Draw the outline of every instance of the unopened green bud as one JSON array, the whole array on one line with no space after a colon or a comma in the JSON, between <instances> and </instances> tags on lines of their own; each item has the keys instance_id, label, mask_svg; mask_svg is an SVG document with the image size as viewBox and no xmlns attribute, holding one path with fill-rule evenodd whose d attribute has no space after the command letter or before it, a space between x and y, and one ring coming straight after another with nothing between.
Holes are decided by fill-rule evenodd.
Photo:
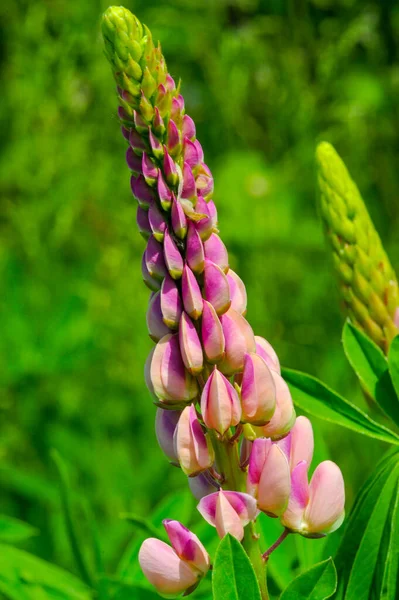
<instances>
[{"instance_id":1,"label":"unopened green bud","mask_svg":"<svg viewBox=\"0 0 399 600\"><path fill-rule=\"evenodd\" d=\"M398 282L395 273L385 252L378 234L373 224L357 187L351 178L342 160L330 144L323 142L318 146L316 156L319 168L318 179L320 194L320 211L324 223L326 236L332 246L334 266L338 277L342 297L349 315L355 324L363 329L386 353L391 341L398 331L394 321L395 311L399 304Z\"/></svg>"}]
</instances>

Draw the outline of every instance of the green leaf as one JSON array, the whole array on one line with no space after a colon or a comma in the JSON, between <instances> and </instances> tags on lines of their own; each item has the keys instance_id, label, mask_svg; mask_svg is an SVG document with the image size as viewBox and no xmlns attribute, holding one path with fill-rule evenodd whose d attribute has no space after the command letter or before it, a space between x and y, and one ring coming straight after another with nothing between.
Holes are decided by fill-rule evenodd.
<instances>
[{"instance_id":1,"label":"green leaf","mask_svg":"<svg viewBox=\"0 0 399 600\"><path fill-rule=\"evenodd\" d=\"M308 570L301 574L291 582L281 595L280 600L324 600L330 598L336 590L337 584L337 573L332 558L330 558L325 561L319 563L312 567Z\"/></svg>"},{"instance_id":2,"label":"green leaf","mask_svg":"<svg viewBox=\"0 0 399 600\"><path fill-rule=\"evenodd\" d=\"M0 590L3 597L12 600L55 600L91 600L93 597L86 585L73 575L24 551L0 543Z\"/></svg>"},{"instance_id":3,"label":"green leaf","mask_svg":"<svg viewBox=\"0 0 399 600\"><path fill-rule=\"evenodd\" d=\"M38 535L39 531L30 525L20 520L4 515L0 515L0 542L3 542L12 544L16 544L32 537Z\"/></svg>"},{"instance_id":4,"label":"green leaf","mask_svg":"<svg viewBox=\"0 0 399 600\"><path fill-rule=\"evenodd\" d=\"M348 321L347 321L344 327L342 340L345 353L349 362L360 381L364 389L377 403L385 413L389 417L397 424L399 424L399 402L393 386L389 372L387 359L379 347L365 334Z\"/></svg>"},{"instance_id":5,"label":"green leaf","mask_svg":"<svg viewBox=\"0 0 399 600\"><path fill-rule=\"evenodd\" d=\"M52 456L58 471L60 482L61 499L66 523L67 530L72 550L74 556L82 578L88 585L92 585L93 581L89 567L86 562L86 559L82 550L83 546L82 540L79 539L78 531L81 529L75 521L67 468L64 461L56 450L52 450Z\"/></svg>"},{"instance_id":6,"label":"green leaf","mask_svg":"<svg viewBox=\"0 0 399 600\"><path fill-rule=\"evenodd\" d=\"M399 398L399 335L393 339L390 347L388 357L388 361L390 374L393 384L395 390L398 398Z\"/></svg>"},{"instance_id":7,"label":"green leaf","mask_svg":"<svg viewBox=\"0 0 399 600\"><path fill-rule=\"evenodd\" d=\"M390 581L390 589L394 589L394 595L385 597L389 600L396 600L396 581L392 581L392 567L396 564L395 547L397 543L397 528L395 507L399 486L399 454L396 450L390 452L379 464L376 471L365 484L359 494L347 523L344 535L335 559L338 575L338 585L337 600L367 600L371 597L381 598L384 587L384 581ZM381 567L384 571L381 577L378 572ZM395 511L395 523L391 522ZM392 559L392 566L388 565Z\"/></svg>"},{"instance_id":8,"label":"green leaf","mask_svg":"<svg viewBox=\"0 0 399 600\"><path fill-rule=\"evenodd\" d=\"M353 404L329 388L319 380L309 375L289 369L283 369L283 376L289 386L295 405L309 414L327 421L344 427L361 434L393 444L399 444L399 436L387 428L374 421L365 413Z\"/></svg>"},{"instance_id":9,"label":"green leaf","mask_svg":"<svg viewBox=\"0 0 399 600\"><path fill-rule=\"evenodd\" d=\"M218 547L216 554L212 579L214 600L256 600L260 600L260 591L256 577L249 559L242 546L235 538L228 534L223 538Z\"/></svg>"}]
</instances>

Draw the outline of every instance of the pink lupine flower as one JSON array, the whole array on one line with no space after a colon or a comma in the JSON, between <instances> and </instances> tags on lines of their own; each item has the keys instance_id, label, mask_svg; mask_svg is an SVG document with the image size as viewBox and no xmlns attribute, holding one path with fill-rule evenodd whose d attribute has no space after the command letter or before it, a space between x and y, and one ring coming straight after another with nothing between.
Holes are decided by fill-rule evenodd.
<instances>
[{"instance_id":1,"label":"pink lupine flower","mask_svg":"<svg viewBox=\"0 0 399 600\"><path fill-rule=\"evenodd\" d=\"M256 425L265 425L272 418L275 411L276 403L276 390L274 380L270 370L264 360L258 355L254 353L249 353L244 356L244 366L242 375L241 388L242 421Z\"/></svg>"},{"instance_id":2,"label":"pink lupine flower","mask_svg":"<svg viewBox=\"0 0 399 600\"><path fill-rule=\"evenodd\" d=\"M196 476L190 477L188 479L188 484L191 491L194 497L199 500L208 495L215 492L215 490L220 488L220 487L211 476L208 471L206 471Z\"/></svg>"},{"instance_id":3,"label":"pink lupine flower","mask_svg":"<svg viewBox=\"0 0 399 600\"><path fill-rule=\"evenodd\" d=\"M155 538L150 538L144 541L139 552L139 560L143 573L156 590L165 597L175 597L196 585L209 569L210 561L208 554L196 535L176 521L165 520L164 525L172 546Z\"/></svg>"},{"instance_id":4,"label":"pink lupine flower","mask_svg":"<svg viewBox=\"0 0 399 600\"><path fill-rule=\"evenodd\" d=\"M292 472L292 488L288 506L281 518L282 524L288 529L307 537L321 537L336 530L342 524L345 514L344 510L345 498L345 493L343 477L339 467L331 461L325 461L319 464L314 473L308 485L308 464L304 461L300 461Z\"/></svg>"},{"instance_id":5,"label":"pink lupine flower","mask_svg":"<svg viewBox=\"0 0 399 600\"><path fill-rule=\"evenodd\" d=\"M194 274L188 265L185 265L182 276L182 287L181 292L185 311L192 319L196 320L201 316L203 309L203 300L200 287Z\"/></svg>"},{"instance_id":6,"label":"pink lupine flower","mask_svg":"<svg viewBox=\"0 0 399 600\"><path fill-rule=\"evenodd\" d=\"M197 475L211 467L214 462L214 451L207 435L204 434L202 427L197 417L194 405L190 405L183 410L174 433L174 438L175 452L182 470L186 475L191 476Z\"/></svg>"},{"instance_id":7,"label":"pink lupine flower","mask_svg":"<svg viewBox=\"0 0 399 600\"><path fill-rule=\"evenodd\" d=\"M306 461L307 465L310 466L313 457L314 441L313 431L311 423L308 418L302 416L298 416L293 427L287 436L276 443L284 452L290 465L291 473L300 461Z\"/></svg>"},{"instance_id":8,"label":"pink lupine flower","mask_svg":"<svg viewBox=\"0 0 399 600\"><path fill-rule=\"evenodd\" d=\"M283 451L269 439L261 438L255 440L253 444L249 461L249 466L247 480L247 492L256 498L258 508L269 515L274 517L282 515L287 507L290 495L291 483L289 465L286 457Z\"/></svg>"},{"instance_id":9,"label":"pink lupine flower","mask_svg":"<svg viewBox=\"0 0 399 600\"><path fill-rule=\"evenodd\" d=\"M174 434L182 411L168 410L158 408L156 412L155 427L156 436L161 449L171 462L176 463L179 461L176 453L174 441Z\"/></svg>"},{"instance_id":10,"label":"pink lupine flower","mask_svg":"<svg viewBox=\"0 0 399 600\"><path fill-rule=\"evenodd\" d=\"M179 332L179 340L182 357L186 369L193 375L197 375L203 370L203 353L200 339L193 323L187 314L184 311L180 319Z\"/></svg>"},{"instance_id":11,"label":"pink lupine flower","mask_svg":"<svg viewBox=\"0 0 399 600\"><path fill-rule=\"evenodd\" d=\"M225 375L229 376L242 370L244 366L244 358L246 354L255 352L256 346L253 331L247 320L240 314L231 308L226 313L220 316L225 342L225 355L223 360L218 367Z\"/></svg>"},{"instance_id":12,"label":"pink lupine flower","mask_svg":"<svg viewBox=\"0 0 399 600\"><path fill-rule=\"evenodd\" d=\"M253 497L245 493L219 490L219 491L202 498L197 508L205 520L217 529L219 537L222 538L228 533L232 535L241 541L244 535L244 528L250 521L255 519L257 512L256 502Z\"/></svg>"},{"instance_id":13,"label":"pink lupine flower","mask_svg":"<svg viewBox=\"0 0 399 600\"><path fill-rule=\"evenodd\" d=\"M224 358L225 348L225 340L222 325L214 308L210 303L205 300L203 302L203 311L201 329L202 340L205 354L208 361L212 364L219 362Z\"/></svg>"},{"instance_id":14,"label":"pink lupine flower","mask_svg":"<svg viewBox=\"0 0 399 600\"><path fill-rule=\"evenodd\" d=\"M277 440L284 437L294 425L296 417L291 395L288 386L281 376L275 371L270 369L275 384L276 392L276 406L275 411L269 423L262 427L257 427L253 428L257 431L258 436L262 436Z\"/></svg>"},{"instance_id":15,"label":"pink lupine flower","mask_svg":"<svg viewBox=\"0 0 399 600\"><path fill-rule=\"evenodd\" d=\"M256 353L260 355L265 361L269 368L276 371L279 374L281 374L280 363L277 355L275 351L268 341L260 336L255 336L256 348Z\"/></svg>"},{"instance_id":16,"label":"pink lupine flower","mask_svg":"<svg viewBox=\"0 0 399 600\"><path fill-rule=\"evenodd\" d=\"M150 300L146 316L146 321L149 334L152 340L156 342L166 335L172 332L170 328L165 324L161 307L161 300L160 291L154 292Z\"/></svg>"},{"instance_id":17,"label":"pink lupine flower","mask_svg":"<svg viewBox=\"0 0 399 600\"><path fill-rule=\"evenodd\" d=\"M174 279L169 274L165 276L162 284L160 294L160 305L164 323L171 329L178 329L183 307L178 287Z\"/></svg>"},{"instance_id":18,"label":"pink lupine flower","mask_svg":"<svg viewBox=\"0 0 399 600\"><path fill-rule=\"evenodd\" d=\"M231 303L230 293L228 281L224 272L218 265L208 259L205 260L204 277L204 298L212 304L219 316L227 312L230 307Z\"/></svg>"},{"instance_id":19,"label":"pink lupine flower","mask_svg":"<svg viewBox=\"0 0 399 600\"><path fill-rule=\"evenodd\" d=\"M236 426L240 422L241 416L241 408L239 398L236 391L227 378L216 369L214 369L207 381L204 387L201 397L201 409L202 417L206 426L210 429L216 430L220 435L224 435L231 426Z\"/></svg>"},{"instance_id":20,"label":"pink lupine flower","mask_svg":"<svg viewBox=\"0 0 399 600\"><path fill-rule=\"evenodd\" d=\"M231 300L231 308L237 312L245 316L246 311L247 307L247 295L245 286L243 282L237 274L231 269L228 270L227 277L229 284ZM258 336L255 336L255 341L257 340Z\"/></svg>"}]
</instances>

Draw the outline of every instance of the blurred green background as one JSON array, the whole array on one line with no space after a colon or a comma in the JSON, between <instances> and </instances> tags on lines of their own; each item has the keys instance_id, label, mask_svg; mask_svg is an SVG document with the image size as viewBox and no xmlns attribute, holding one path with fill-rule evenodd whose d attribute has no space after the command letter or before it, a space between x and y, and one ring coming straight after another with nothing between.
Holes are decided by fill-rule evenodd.
<instances>
[{"instance_id":1,"label":"blurred green background","mask_svg":"<svg viewBox=\"0 0 399 600\"><path fill-rule=\"evenodd\" d=\"M124 159L125 147L116 116L116 97L111 73L102 51L99 23L106 1L17 0L0 7L1 131L0 168L1 211L0 222L0 512L22 518L38 528L41 534L24 546L38 555L75 571L67 539L50 449L56 448L68 465L79 508L89 503L98 525L105 563L112 570L133 534L133 527L120 519L120 512L132 511L145 517L172 492L181 496L181 506L169 515L182 517L185 477L166 463L156 443L153 424L155 411L143 380L143 364L152 344L146 332L145 313L149 293L141 281L140 261L144 243L136 231L135 204L129 190L129 175ZM125 5L153 30L154 38L160 39L172 76L182 79L187 111L194 119L214 179L221 234L229 249L232 267L245 279L249 297L248 317L257 334L265 336L276 348L283 364L315 374L359 404L364 402L343 354L339 337L343 321L330 262L316 210L314 150L319 140L334 143L358 184L394 265L399 265L399 66L398 62L399 6L395 0L200 0L127 0ZM327 454L341 465L346 479L348 506L385 447L315 421L324 440Z\"/></svg>"}]
</instances>

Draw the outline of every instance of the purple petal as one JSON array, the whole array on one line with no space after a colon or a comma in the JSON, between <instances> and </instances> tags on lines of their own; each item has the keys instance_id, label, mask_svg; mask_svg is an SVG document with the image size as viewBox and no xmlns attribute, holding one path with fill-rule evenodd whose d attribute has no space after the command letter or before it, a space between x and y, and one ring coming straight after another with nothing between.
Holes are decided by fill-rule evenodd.
<instances>
[{"instance_id":1,"label":"purple petal","mask_svg":"<svg viewBox=\"0 0 399 600\"><path fill-rule=\"evenodd\" d=\"M219 266L209 260L205 260L204 277L204 298L211 303L215 309L218 315L221 315L229 309L231 302L228 281L224 273Z\"/></svg>"}]
</instances>

